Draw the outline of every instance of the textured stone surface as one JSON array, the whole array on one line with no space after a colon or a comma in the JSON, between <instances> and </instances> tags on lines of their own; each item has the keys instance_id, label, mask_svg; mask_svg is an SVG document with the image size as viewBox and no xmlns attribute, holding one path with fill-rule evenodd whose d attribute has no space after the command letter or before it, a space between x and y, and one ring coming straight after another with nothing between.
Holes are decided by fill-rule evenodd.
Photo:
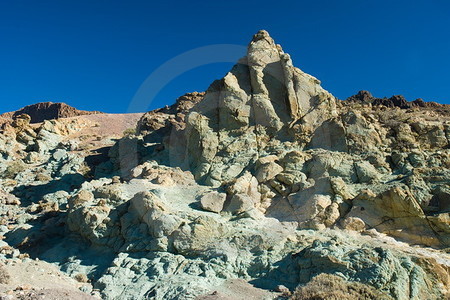
<instances>
[{"instance_id":1,"label":"textured stone surface","mask_svg":"<svg viewBox=\"0 0 450 300\"><path fill-rule=\"evenodd\" d=\"M213 212L220 213L223 209L226 199L226 194L224 193L220 193L215 191L206 194L201 197L200 202L202 209Z\"/></svg>"}]
</instances>

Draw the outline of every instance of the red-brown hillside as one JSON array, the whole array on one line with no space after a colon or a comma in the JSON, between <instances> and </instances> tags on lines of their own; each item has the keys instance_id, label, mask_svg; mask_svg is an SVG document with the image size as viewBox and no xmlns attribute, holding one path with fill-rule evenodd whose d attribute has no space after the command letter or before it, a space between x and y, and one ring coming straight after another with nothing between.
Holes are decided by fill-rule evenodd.
<instances>
[{"instance_id":1,"label":"red-brown hillside","mask_svg":"<svg viewBox=\"0 0 450 300\"><path fill-rule=\"evenodd\" d=\"M98 114L102 112L94 111L85 111L79 110L75 108L64 103L43 102L27 106L16 111L7 113L0 115L0 123L4 123L6 121L11 120L18 116L22 114L28 114L31 118L31 123L38 123L47 120L72 117L84 115Z\"/></svg>"}]
</instances>

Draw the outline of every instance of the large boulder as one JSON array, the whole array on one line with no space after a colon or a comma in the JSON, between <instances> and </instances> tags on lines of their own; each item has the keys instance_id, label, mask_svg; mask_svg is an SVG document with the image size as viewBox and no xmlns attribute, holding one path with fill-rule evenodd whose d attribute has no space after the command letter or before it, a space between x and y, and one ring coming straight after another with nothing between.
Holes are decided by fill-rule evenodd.
<instances>
[{"instance_id":1,"label":"large boulder","mask_svg":"<svg viewBox=\"0 0 450 300\"><path fill-rule=\"evenodd\" d=\"M441 244L439 238L430 226L430 224L424 212L409 190L398 186L392 187L381 193L376 194L369 190L362 191L353 201L353 206L347 217L356 217L362 220L368 226L374 228L380 232L389 234L412 243L425 244L425 245L436 246Z\"/></svg>"}]
</instances>

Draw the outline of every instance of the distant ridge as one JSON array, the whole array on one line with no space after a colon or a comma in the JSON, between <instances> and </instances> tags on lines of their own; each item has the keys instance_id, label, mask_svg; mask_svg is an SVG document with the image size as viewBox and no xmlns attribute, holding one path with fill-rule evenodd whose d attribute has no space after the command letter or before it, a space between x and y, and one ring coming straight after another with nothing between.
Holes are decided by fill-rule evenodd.
<instances>
[{"instance_id":1,"label":"distant ridge","mask_svg":"<svg viewBox=\"0 0 450 300\"><path fill-rule=\"evenodd\" d=\"M435 102L427 102L420 98L413 101L407 101L404 96L400 95L395 95L389 98L377 98L373 96L369 91L361 90L355 95L353 95L347 98L346 101L351 102L370 104L377 106L396 107L404 109L412 108L416 107L429 108L449 108L450 106L446 104L442 104Z\"/></svg>"},{"instance_id":2,"label":"distant ridge","mask_svg":"<svg viewBox=\"0 0 450 300\"><path fill-rule=\"evenodd\" d=\"M0 124L9 121L7 120L12 120L16 117L22 114L28 114L31 118L31 123L39 123L48 120L73 117L83 115L100 114L103 112L95 111L87 111L79 110L71 106L64 103L43 102L24 107L14 112L10 112L0 115Z\"/></svg>"}]
</instances>

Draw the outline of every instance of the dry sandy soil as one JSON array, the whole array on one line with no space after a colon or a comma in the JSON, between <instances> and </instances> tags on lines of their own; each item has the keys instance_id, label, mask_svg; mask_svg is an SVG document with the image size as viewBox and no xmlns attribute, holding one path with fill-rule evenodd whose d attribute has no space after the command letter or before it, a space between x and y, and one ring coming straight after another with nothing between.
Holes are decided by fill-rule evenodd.
<instances>
[{"instance_id":1,"label":"dry sandy soil","mask_svg":"<svg viewBox=\"0 0 450 300\"><path fill-rule=\"evenodd\" d=\"M233 300L240 299L251 300L255 300L274 299L274 294L268 291L257 288L253 286L244 280L240 279L234 279L232 280L228 280L223 284L212 289L213 292L203 296L198 297L197 300Z\"/></svg>"},{"instance_id":2,"label":"dry sandy soil","mask_svg":"<svg viewBox=\"0 0 450 300\"><path fill-rule=\"evenodd\" d=\"M8 260L6 265L2 266L2 271L10 276L6 283L0 284L0 299L5 299L38 300L42 299L51 300L74 299L81 300L100 299L89 295L80 291L81 286L85 286L86 290L91 290L90 283L81 283L69 277L61 272L54 266L45 262L28 259L15 259L13 260Z\"/></svg>"}]
</instances>

